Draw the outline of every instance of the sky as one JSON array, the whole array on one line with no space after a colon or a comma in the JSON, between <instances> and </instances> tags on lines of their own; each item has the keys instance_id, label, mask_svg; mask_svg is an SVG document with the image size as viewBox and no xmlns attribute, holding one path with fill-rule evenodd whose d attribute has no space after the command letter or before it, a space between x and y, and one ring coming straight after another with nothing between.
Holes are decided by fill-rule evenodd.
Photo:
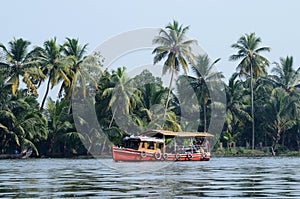
<instances>
[{"instance_id":1,"label":"sky","mask_svg":"<svg viewBox=\"0 0 300 199\"><path fill-rule=\"evenodd\" d=\"M33 0L20 1L16 0L4 1L0 2L1 11L0 16L0 42L6 45L14 38L21 38L31 41L32 45L42 45L44 41L54 37L61 43L68 37L73 38L78 38L82 44L88 43L89 54L107 40L119 34L136 29L145 28L164 28L171 20L176 20L185 26L191 26L186 36L198 40L199 44L212 60L221 59L216 66L228 79L235 71L237 63L228 61L229 56L237 52L229 46L234 43L244 34L254 32L262 39L262 46L271 46L271 52L263 54L272 62L279 62L279 58L292 55L294 59L294 67L299 67L300 57L299 51L300 37L300 28L298 20L300 16L300 1L294 0L253 0L249 1L237 0L211 0L207 1L199 0L190 1L168 0L153 0L149 1L129 0L118 1L114 0L105 1L95 0L52 0L45 1ZM148 55L138 56L137 60L144 59L148 61L154 59L150 51ZM136 62L128 63L125 58L125 63L119 63L126 66Z\"/></svg>"}]
</instances>

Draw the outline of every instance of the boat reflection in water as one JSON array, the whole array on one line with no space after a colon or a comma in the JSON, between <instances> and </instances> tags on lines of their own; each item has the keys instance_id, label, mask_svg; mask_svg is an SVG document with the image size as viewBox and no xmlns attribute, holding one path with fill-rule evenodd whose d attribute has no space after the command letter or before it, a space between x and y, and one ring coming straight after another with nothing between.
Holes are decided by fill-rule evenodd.
<instances>
[{"instance_id":1,"label":"boat reflection in water","mask_svg":"<svg viewBox=\"0 0 300 199\"><path fill-rule=\"evenodd\" d=\"M112 147L113 157L114 161L206 161L210 160L210 148L208 139L214 136L210 134L205 132L177 132L161 130L153 130L143 133L142 135L125 137L121 145Z\"/></svg>"}]
</instances>

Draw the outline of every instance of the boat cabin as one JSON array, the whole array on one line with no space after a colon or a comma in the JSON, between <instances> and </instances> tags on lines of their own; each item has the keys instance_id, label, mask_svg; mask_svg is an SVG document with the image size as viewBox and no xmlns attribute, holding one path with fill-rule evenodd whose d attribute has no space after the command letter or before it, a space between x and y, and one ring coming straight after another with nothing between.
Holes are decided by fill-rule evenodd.
<instances>
[{"instance_id":1,"label":"boat cabin","mask_svg":"<svg viewBox=\"0 0 300 199\"><path fill-rule=\"evenodd\" d=\"M123 140L122 147L126 148L131 149L148 152L153 152L162 151L164 147L164 140L159 138L144 136L131 136L129 137L125 137Z\"/></svg>"},{"instance_id":2,"label":"boat cabin","mask_svg":"<svg viewBox=\"0 0 300 199\"><path fill-rule=\"evenodd\" d=\"M165 144L166 148L163 148L163 153L179 153L177 152L184 153L200 153L209 152L210 150L209 139L213 137L213 135L206 132L175 132L163 130L151 130L149 131L144 133L143 135L151 137L155 137L159 139L162 139Z\"/></svg>"}]
</instances>

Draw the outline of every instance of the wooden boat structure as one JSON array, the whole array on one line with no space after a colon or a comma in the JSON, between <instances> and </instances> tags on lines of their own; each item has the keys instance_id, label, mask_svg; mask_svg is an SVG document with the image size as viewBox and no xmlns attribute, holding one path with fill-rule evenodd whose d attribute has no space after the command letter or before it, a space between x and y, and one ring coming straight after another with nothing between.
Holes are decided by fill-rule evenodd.
<instances>
[{"instance_id":1,"label":"wooden boat structure","mask_svg":"<svg viewBox=\"0 0 300 199\"><path fill-rule=\"evenodd\" d=\"M31 147L30 149L28 149L22 152L23 153L15 154L0 154L0 159L22 159L29 158L32 154L33 151Z\"/></svg>"},{"instance_id":2,"label":"wooden boat structure","mask_svg":"<svg viewBox=\"0 0 300 199\"><path fill-rule=\"evenodd\" d=\"M213 135L205 132L177 132L161 130L153 130L143 133L142 135L125 137L121 145L112 147L112 156L115 161L206 161L210 160L210 148L208 139L213 137Z\"/></svg>"}]
</instances>

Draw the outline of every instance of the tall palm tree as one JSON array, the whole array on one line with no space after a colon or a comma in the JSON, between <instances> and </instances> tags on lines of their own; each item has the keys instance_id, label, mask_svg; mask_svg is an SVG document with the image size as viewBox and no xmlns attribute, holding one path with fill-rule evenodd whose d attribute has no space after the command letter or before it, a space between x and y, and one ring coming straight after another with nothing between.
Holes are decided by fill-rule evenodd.
<instances>
[{"instance_id":1,"label":"tall palm tree","mask_svg":"<svg viewBox=\"0 0 300 199\"><path fill-rule=\"evenodd\" d=\"M211 63L210 59L209 59L208 55L198 55L196 58L196 63L192 65L192 70L194 74L197 77L188 76L189 80L194 90L196 90L198 99L202 104L203 108L203 115L204 127L203 131L207 132L207 110L206 110L210 95L208 88L207 83L216 84L214 85L219 84L223 82L218 82L224 77L222 73L223 72L214 71L213 69L214 65L221 59L216 60Z\"/></svg>"},{"instance_id":2,"label":"tall palm tree","mask_svg":"<svg viewBox=\"0 0 300 199\"><path fill-rule=\"evenodd\" d=\"M35 95L37 95L37 89L35 83L40 79L46 78L38 66L36 61L34 59L40 48L35 48L28 53L28 49L30 42L21 38L19 39L15 39L9 42L9 48L7 49L4 45L0 43L0 49L2 49L6 58L6 62L1 62L0 65L7 73L8 80L12 85L11 89L14 96L19 87L20 77L22 77L23 82L26 84L29 94L32 90Z\"/></svg>"},{"instance_id":3,"label":"tall palm tree","mask_svg":"<svg viewBox=\"0 0 300 199\"><path fill-rule=\"evenodd\" d=\"M253 78L257 78L261 74L266 72L266 68L269 64L269 61L263 56L259 53L265 52L269 52L271 48L267 47L259 47L261 41L260 37L256 37L255 32L250 34L245 34L234 44L231 47L238 50L237 54L231 55L229 59L232 61L241 60L237 67L238 72L239 71L240 75L244 75L249 76L250 74L250 82L251 102L251 106L252 128L252 150L255 146L255 121L254 116L253 93Z\"/></svg>"},{"instance_id":4,"label":"tall palm tree","mask_svg":"<svg viewBox=\"0 0 300 199\"><path fill-rule=\"evenodd\" d=\"M67 41L61 46L62 52L65 56L69 58L72 63L71 68L70 68L72 72L72 76L69 76L70 82L71 80L71 84L69 87L65 87L66 98L68 99L71 97L72 93L77 86L80 86L81 92L82 90L82 94L85 98L87 90L86 87L88 84L92 84L93 86L97 88L97 83L95 79L91 74L93 71L98 70L99 73L100 66L96 64L92 65L95 67L91 68L90 59L91 61L90 57L85 56L87 49L88 44L86 44L82 46L80 45L78 39L74 39L66 38Z\"/></svg>"},{"instance_id":5,"label":"tall palm tree","mask_svg":"<svg viewBox=\"0 0 300 199\"><path fill-rule=\"evenodd\" d=\"M184 27L178 24L178 22L174 20L173 22L168 24L165 28L160 30L159 35L154 38L153 41L154 44L160 45L154 49L152 53L155 54L154 59L154 65L161 61L165 59L163 69L163 75L170 71L171 75L171 78L169 86L169 91L166 102L165 107L165 111L166 113L169 101L169 97L171 92L171 88L174 77L174 75L178 73L181 67L183 69L185 74L187 74L188 68L188 64L193 62L194 58L192 51L192 45L198 42L195 40L188 40L186 37L186 33L189 29L189 26ZM164 116L165 118L165 113Z\"/></svg>"},{"instance_id":6,"label":"tall palm tree","mask_svg":"<svg viewBox=\"0 0 300 199\"><path fill-rule=\"evenodd\" d=\"M69 87L71 82L69 76L72 72L70 69L70 61L61 56L60 48L56 41L56 38L53 39L51 39L44 42L44 47L45 48L41 49L41 53L39 57L39 59L41 63L43 72L48 76L48 80L46 89L41 105L40 109L42 110L43 108L49 93L50 89L50 85L51 85L51 89L62 81L63 82L63 86Z\"/></svg>"}]
</instances>

